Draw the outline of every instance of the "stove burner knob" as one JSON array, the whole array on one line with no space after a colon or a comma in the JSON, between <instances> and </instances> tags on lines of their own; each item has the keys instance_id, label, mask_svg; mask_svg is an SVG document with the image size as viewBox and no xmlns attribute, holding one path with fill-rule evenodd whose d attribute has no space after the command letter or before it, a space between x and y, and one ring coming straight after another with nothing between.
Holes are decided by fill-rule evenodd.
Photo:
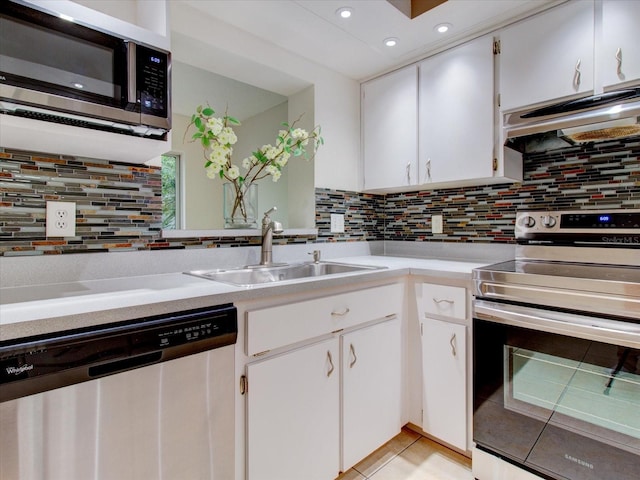
<instances>
[{"instance_id":1,"label":"stove burner knob","mask_svg":"<svg viewBox=\"0 0 640 480\"><path fill-rule=\"evenodd\" d=\"M533 228L536 224L536 223L535 219L531 216L523 216L521 220L521 226L528 228Z\"/></svg>"},{"instance_id":2,"label":"stove burner knob","mask_svg":"<svg viewBox=\"0 0 640 480\"><path fill-rule=\"evenodd\" d=\"M548 215L547 215L542 218L542 221L543 225L547 228L551 228L555 226L556 224L556 218L552 216Z\"/></svg>"}]
</instances>

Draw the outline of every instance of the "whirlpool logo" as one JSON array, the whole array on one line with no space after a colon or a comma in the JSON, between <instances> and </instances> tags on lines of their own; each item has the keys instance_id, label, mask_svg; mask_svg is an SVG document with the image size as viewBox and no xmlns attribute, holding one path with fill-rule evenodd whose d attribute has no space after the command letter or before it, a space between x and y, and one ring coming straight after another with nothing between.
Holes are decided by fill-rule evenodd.
<instances>
[{"instance_id":1,"label":"whirlpool logo","mask_svg":"<svg viewBox=\"0 0 640 480\"><path fill-rule=\"evenodd\" d=\"M565 452L564 457L565 459L577 464L583 467L588 468L592 470L594 469L594 465L588 462L573 456L566 453Z\"/></svg>"},{"instance_id":2,"label":"whirlpool logo","mask_svg":"<svg viewBox=\"0 0 640 480\"><path fill-rule=\"evenodd\" d=\"M8 375L14 375L16 376L31 370L33 370L34 366L33 364L27 364L17 367L12 366L8 367L6 367L6 371Z\"/></svg>"}]
</instances>

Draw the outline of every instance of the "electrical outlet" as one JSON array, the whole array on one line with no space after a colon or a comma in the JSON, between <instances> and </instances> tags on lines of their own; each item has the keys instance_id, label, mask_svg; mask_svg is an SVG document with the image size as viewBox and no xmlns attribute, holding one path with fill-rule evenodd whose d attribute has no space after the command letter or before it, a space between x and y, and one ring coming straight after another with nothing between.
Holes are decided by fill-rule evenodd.
<instances>
[{"instance_id":1,"label":"electrical outlet","mask_svg":"<svg viewBox=\"0 0 640 480\"><path fill-rule=\"evenodd\" d=\"M48 201L46 204L46 237L74 237L76 226L76 206L75 202L64 202Z\"/></svg>"},{"instance_id":2,"label":"electrical outlet","mask_svg":"<svg viewBox=\"0 0 640 480\"><path fill-rule=\"evenodd\" d=\"M334 233L344 233L345 229L344 228L344 214L331 214L331 232Z\"/></svg>"},{"instance_id":3,"label":"electrical outlet","mask_svg":"<svg viewBox=\"0 0 640 480\"><path fill-rule=\"evenodd\" d=\"M433 234L442 234L443 232L443 216L441 215L432 215L431 222L431 229Z\"/></svg>"}]
</instances>

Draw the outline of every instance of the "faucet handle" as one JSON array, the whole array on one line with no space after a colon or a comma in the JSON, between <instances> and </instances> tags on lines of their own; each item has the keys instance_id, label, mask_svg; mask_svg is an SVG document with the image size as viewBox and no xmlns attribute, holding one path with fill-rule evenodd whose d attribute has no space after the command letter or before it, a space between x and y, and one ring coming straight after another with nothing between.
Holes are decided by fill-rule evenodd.
<instances>
[{"instance_id":1,"label":"faucet handle","mask_svg":"<svg viewBox=\"0 0 640 480\"><path fill-rule=\"evenodd\" d=\"M315 250L312 252L308 252L309 255L313 255L313 258L315 263L319 263L321 258L321 250Z\"/></svg>"},{"instance_id":2,"label":"faucet handle","mask_svg":"<svg viewBox=\"0 0 640 480\"><path fill-rule=\"evenodd\" d=\"M264 211L264 216L266 217L270 215L273 212L277 211L277 207L275 206L273 206L273 207L265 212Z\"/></svg>"}]
</instances>

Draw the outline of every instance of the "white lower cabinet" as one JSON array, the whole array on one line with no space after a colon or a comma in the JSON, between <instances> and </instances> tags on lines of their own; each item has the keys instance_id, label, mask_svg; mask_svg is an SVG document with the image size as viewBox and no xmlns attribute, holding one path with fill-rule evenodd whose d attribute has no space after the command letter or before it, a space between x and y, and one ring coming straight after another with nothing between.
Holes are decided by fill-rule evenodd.
<instances>
[{"instance_id":1,"label":"white lower cabinet","mask_svg":"<svg viewBox=\"0 0 640 480\"><path fill-rule=\"evenodd\" d=\"M298 349L279 356L249 364L247 368L249 383L247 406L248 433L247 444L247 480L326 480L333 479L338 475L340 446L339 359L339 339L333 338L328 340Z\"/></svg>"},{"instance_id":2,"label":"white lower cabinet","mask_svg":"<svg viewBox=\"0 0 640 480\"><path fill-rule=\"evenodd\" d=\"M399 433L402 425L402 363L401 316L404 288L400 283L248 311L246 349L252 358L246 366L247 384L246 464L247 480L332 480Z\"/></svg>"},{"instance_id":3,"label":"white lower cabinet","mask_svg":"<svg viewBox=\"0 0 640 480\"><path fill-rule=\"evenodd\" d=\"M462 450L467 450L467 413L466 390L467 379L466 372L466 326L429 318L425 318L422 322L423 393L423 430L428 433Z\"/></svg>"},{"instance_id":4,"label":"white lower cabinet","mask_svg":"<svg viewBox=\"0 0 640 480\"><path fill-rule=\"evenodd\" d=\"M397 318L346 334L341 337L342 363L342 431L343 447L341 468L344 472L399 433L402 425L401 414L401 334L400 319Z\"/></svg>"}]
</instances>

